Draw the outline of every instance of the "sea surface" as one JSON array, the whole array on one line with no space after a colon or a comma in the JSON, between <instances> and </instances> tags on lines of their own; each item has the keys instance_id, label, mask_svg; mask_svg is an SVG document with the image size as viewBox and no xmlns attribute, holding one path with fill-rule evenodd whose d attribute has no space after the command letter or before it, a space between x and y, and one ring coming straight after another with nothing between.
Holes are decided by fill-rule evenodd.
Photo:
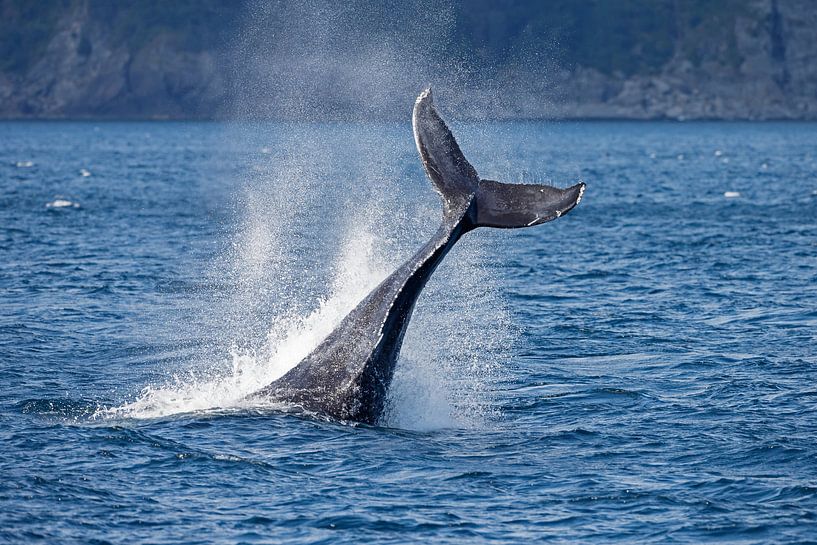
<instances>
[{"instance_id":1,"label":"sea surface","mask_svg":"<svg viewBox=\"0 0 817 545\"><path fill-rule=\"evenodd\" d=\"M328 543L815 543L817 539L817 125L801 123L451 123L466 155L484 177L514 183L588 184L582 204L559 220L530 229L473 231L448 256L419 300L390 393L389 408L378 427L338 422L251 395L301 360L365 294L429 238L440 222L440 202L421 170L408 124L361 124L4 122L0 132L0 542L65 544Z\"/></svg>"}]
</instances>

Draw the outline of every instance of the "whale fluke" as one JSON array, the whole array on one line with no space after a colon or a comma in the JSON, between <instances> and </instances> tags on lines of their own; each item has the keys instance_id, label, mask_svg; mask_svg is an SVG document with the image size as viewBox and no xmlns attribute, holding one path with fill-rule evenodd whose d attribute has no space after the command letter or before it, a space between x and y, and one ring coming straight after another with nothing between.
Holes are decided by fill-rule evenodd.
<instances>
[{"instance_id":1,"label":"whale fluke","mask_svg":"<svg viewBox=\"0 0 817 545\"><path fill-rule=\"evenodd\" d=\"M437 112L434 106L430 87L422 92L416 100L413 112L412 121L415 142L422 162L428 176L437 191L444 198L444 215L461 213L467 208L479 186L480 179L476 171L463 155L453 135Z\"/></svg>"},{"instance_id":2,"label":"whale fluke","mask_svg":"<svg viewBox=\"0 0 817 545\"><path fill-rule=\"evenodd\" d=\"M414 105L412 123L416 145L427 174L443 201L443 221L435 235L408 260L364 298L317 348L286 374L257 393L277 400L295 403L306 409L341 419L374 424L383 412L387 393L408 323L421 290L443 258L463 234L478 227L520 228L547 222L563 215L581 201L585 186L582 182L565 190L545 185L506 184L489 180L481 180L475 169L466 159L452 134L434 107L431 90L427 89L420 94Z\"/></svg>"},{"instance_id":3,"label":"whale fluke","mask_svg":"<svg viewBox=\"0 0 817 545\"><path fill-rule=\"evenodd\" d=\"M519 228L537 225L557 218L566 213L579 203L585 190L585 184L581 182L566 189L562 189L546 185L528 184L507 184L489 180L481 180L476 197L476 217L474 223L476 227Z\"/></svg>"},{"instance_id":4,"label":"whale fluke","mask_svg":"<svg viewBox=\"0 0 817 545\"><path fill-rule=\"evenodd\" d=\"M472 208L467 229L479 227L518 228L536 225L555 219L566 213L580 202L586 185L581 182L567 189L537 184L510 184L489 180L481 180L473 166L465 158L452 134L434 107L431 89L425 89L416 100L413 113L413 127L417 148L428 176L444 202L444 215L462 213L464 207L470 204Z\"/></svg>"}]
</instances>

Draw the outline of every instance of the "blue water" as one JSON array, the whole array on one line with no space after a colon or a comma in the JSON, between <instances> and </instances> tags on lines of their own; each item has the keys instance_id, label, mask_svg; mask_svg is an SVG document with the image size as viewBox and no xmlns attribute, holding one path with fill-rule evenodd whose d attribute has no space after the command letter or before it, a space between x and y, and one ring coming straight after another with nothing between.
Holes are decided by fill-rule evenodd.
<instances>
[{"instance_id":1,"label":"blue water","mask_svg":"<svg viewBox=\"0 0 817 545\"><path fill-rule=\"evenodd\" d=\"M466 236L438 270L417 306L382 426L366 427L308 415L246 395L296 363L362 295L427 239L439 221L439 204L418 163L409 125L227 125L208 123L2 123L0 138L0 541L11 543L406 543L613 542L814 543L817 519L817 125L696 123L453 124L463 149L483 176L513 182L588 183L585 199L574 211L553 223L517 231L478 230Z\"/></svg>"}]
</instances>

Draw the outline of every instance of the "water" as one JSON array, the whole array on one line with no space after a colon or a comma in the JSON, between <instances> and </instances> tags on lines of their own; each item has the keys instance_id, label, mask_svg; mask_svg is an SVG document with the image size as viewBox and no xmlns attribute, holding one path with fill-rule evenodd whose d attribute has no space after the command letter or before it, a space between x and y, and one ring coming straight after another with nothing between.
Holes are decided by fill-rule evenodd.
<instances>
[{"instance_id":1,"label":"water","mask_svg":"<svg viewBox=\"0 0 817 545\"><path fill-rule=\"evenodd\" d=\"M588 182L585 200L564 219L528 230L471 232L443 263L418 304L382 426L366 427L301 414L245 396L295 363L374 285L434 232L440 207L418 164L408 125L224 125L208 123L3 123L0 131L0 541L12 543L355 543L362 540L393 543L605 542L747 543L810 542L817 533L817 175L817 124L506 123L454 126L463 148L483 176L508 181Z\"/></svg>"}]
</instances>

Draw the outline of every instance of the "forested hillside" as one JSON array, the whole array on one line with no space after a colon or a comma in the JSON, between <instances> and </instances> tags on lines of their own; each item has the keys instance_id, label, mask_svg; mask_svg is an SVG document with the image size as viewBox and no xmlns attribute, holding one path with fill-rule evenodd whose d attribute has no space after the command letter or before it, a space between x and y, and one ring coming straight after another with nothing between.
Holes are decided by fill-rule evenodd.
<instances>
[{"instance_id":1,"label":"forested hillside","mask_svg":"<svg viewBox=\"0 0 817 545\"><path fill-rule=\"evenodd\" d=\"M225 117L317 118L398 117L406 112L406 99L427 83L445 89L464 116L544 118L641 118L815 119L817 113L817 5L809 0L521 0L502 2L480 0L385 2L259 2L219 0L141 0L114 2L103 0L0 0L0 117L200 118Z\"/></svg>"}]
</instances>

